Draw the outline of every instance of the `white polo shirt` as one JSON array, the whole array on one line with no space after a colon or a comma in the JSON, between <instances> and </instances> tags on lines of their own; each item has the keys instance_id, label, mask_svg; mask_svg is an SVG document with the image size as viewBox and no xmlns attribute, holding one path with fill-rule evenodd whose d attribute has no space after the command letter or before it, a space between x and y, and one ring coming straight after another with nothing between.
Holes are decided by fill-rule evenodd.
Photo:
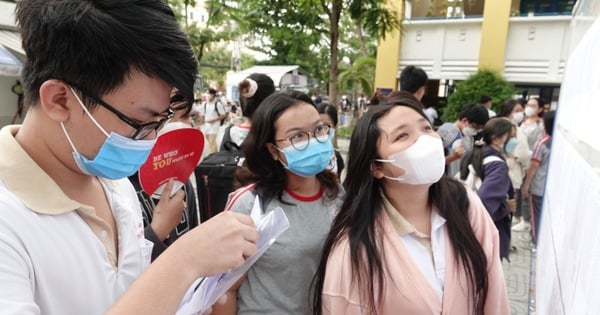
<instances>
[{"instance_id":1,"label":"white polo shirt","mask_svg":"<svg viewBox=\"0 0 600 315\"><path fill-rule=\"evenodd\" d=\"M200 106L200 113L204 118L204 122L202 126L202 130L206 135L213 134L217 134L219 130L220 125L220 121L216 121L211 123L207 122L210 120L216 119L217 117L226 113L226 111L223 105L222 101L218 101L216 98L212 101L208 101L201 105Z\"/></svg>"},{"instance_id":2,"label":"white polo shirt","mask_svg":"<svg viewBox=\"0 0 600 315\"><path fill-rule=\"evenodd\" d=\"M57 185L27 154L14 138L19 126L9 126L0 130L0 210L0 313L5 314L58 314L102 314L117 300L149 264L152 246L144 237L140 206L133 188L127 178L116 181L100 179L114 216L118 231L118 252L114 245L113 234L108 225L95 214L95 209L68 198Z\"/></svg>"}]
</instances>

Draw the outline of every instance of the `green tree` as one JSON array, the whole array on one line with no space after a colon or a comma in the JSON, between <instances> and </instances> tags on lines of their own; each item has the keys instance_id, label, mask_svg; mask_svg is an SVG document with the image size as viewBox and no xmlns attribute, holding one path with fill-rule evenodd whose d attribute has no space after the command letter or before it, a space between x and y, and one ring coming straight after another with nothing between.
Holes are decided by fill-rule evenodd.
<instances>
[{"instance_id":1,"label":"green tree","mask_svg":"<svg viewBox=\"0 0 600 315\"><path fill-rule=\"evenodd\" d=\"M358 37L363 37L363 28L367 34L375 36L383 36L390 30L400 25L395 12L387 7L384 0L294 0L286 1L264 0L249 0L240 2L240 10L248 13L244 18L248 31L256 34L258 39L263 39L260 49L271 57L270 63L287 64L298 64L318 78L328 82L328 93L331 101L335 102L337 95L340 54L339 48L342 22L345 15L358 18L354 25L362 25L355 30ZM366 40L358 40L362 44L358 49L364 48L362 52L368 54ZM347 11L348 7L352 7L352 11Z\"/></svg>"},{"instance_id":2,"label":"green tree","mask_svg":"<svg viewBox=\"0 0 600 315\"><path fill-rule=\"evenodd\" d=\"M242 17L245 28L248 34L243 36L246 42L256 43L249 48L269 56L268 60L261 62L261 64L278 65L298 65L319 79L328 65L322 61L321 52L324 46L322 40L326 31L323 27L322 17L315 10L316 3L308 0L280 1L259 0L239 1L239 10L244 13Z\"/></svg>"},{"instance_id":3,"label":"green tree","mask_svg":"<svg viewBox=\"0 0 600 315\"><path fill-rule=\"evenodd\" d=\"M351 18L354 22L357 30L358 39L360 42L361 51L364 56L368 55L367 47L364 32L374 38L380 38L384 39L387 34L392 31L401 28L401 22L396 11L392 10L385 6L383 1L375 0L355 0L350 3L348 11Z\"/></svg>"},{"instance_id":4,"label":"green tree","mask_svg":"<svg viewBox=\"0 0 600 315\"><path fill-rule=\"evenodd\" d=\"M217 46L207 51L204 55L202 63L199 67L199 72L203 87L208 87L211 83L215 83L220 86L212 86L219 89L224 82L224 78L226 77L226 73L232 69L231 60L231 51L221 45L222 46ZM241 62L244 68L252 66L257 62L254 57L248 54L243 53L241 57Z\"/></svg>"},{"instance_id":5,"label":"green tree","mask_svg":"<svg viewBox=\"0 0 600 315\"><path fill-rule=\"evenodd\" d=\"M168 0L167 2L173 10L177 19L183 27L188 36L190 43L193 48L199 64L201 64L204 54L210 49L212 44L229 41L237 37L243 30L238 27L239 21L239 10L233 6L229 6L228 1L210 0L203 1L205 8L208 14L204 25L199 25L195 23L188 24L188 17L189 7L193 7L197 4L195 0Z\"/></svg>"},{"instance_id":6,"label":"green tree","mask_svg":"<svg viewBox=\"0 0 600 315\"><path fill-rule=\"evenodd\" d=\"M338 77L338 80L340 91L344 92L349 91L356 92L357 88L360 88L361 92L369 96L373 91L373 87L375 71L376 59L371 56L363 56L358 58L352 63L350 67L341 71ZM351 93L354 97L356 99L355 93Z\"/></svg>"},{"instance_id":7,"label":"green tree","mask_svg":"<svg viewBox=\"0 0 600 315\"><path fill-rule=\"evenodd\" d=\"M502 102L507 99L510 99L516 92L515 86L505 80L496 71L485 69L481 69L471 75L464 81L456 83L455 91L448 97L448 104L444 111L443 118L444 121L453 121L458 119L458 115L463 106L469 104L478 102L482 94L488 94L493 100L492 110L498 111Z\"/></svg>"}]
</instances>

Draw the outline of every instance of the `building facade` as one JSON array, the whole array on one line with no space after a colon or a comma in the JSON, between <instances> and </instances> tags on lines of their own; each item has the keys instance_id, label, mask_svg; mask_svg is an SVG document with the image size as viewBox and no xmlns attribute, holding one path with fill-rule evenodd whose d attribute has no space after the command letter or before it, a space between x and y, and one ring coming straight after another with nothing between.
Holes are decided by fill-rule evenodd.
<instances>
[{"instance_id":1,"label":"building facade","mask_svg":"<svg viewBox=\"0 0 600 315\"><path fill-rule=\"evenodd\" d=\"M570 34L569 29L576 0L416 0L407 1L395 0L390 2L403 16L402 30L389 35L379 43L375 87L392 91L398 89L400 71L407 65L419 66L426 71L430 79L429 94L445 97L456 81L464 80L479 69L485 68L495 70L520 90L525 97L541 96L556 104L569 50Z\"/></svg>"}]
</instances>

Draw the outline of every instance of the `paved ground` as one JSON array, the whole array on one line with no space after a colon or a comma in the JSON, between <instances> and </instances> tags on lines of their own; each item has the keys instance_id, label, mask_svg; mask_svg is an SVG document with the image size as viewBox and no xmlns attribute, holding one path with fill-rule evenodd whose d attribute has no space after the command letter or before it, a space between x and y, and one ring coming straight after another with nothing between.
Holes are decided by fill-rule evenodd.
<instances>
[{"instance_id":1,"label":"paved ground","mask_svg":"<svg viewBox=\"0 0 600 315\"><path fill-rule=\"evenodd\" d=\"M535 250L532 246L530 241L529 234L524 232L516 232L512 231L512 244L517 249L510 254L511 262L504 261L503 266L508 293L511 306L511 314L518 315L535 314L535 304L533 299L535 296L535 286L530 284L535 277L535 270L531 267L532 261L535 265Z\"/></svg>"},{"instance_id":2,"label":"paved ground","mask_svg":"<svg viewBox=\"0 0 600 315\"><path fill-rule=\"evenodd\" d=\"M530 285L530 279L534 279L535 272L531 265L532 261L535 265L535 252L528 237L528 233L522 232L512 232L512 244L515 249L510 255L511 262L503 261L503 266L511 310L511 315L535 315L535 304L533 299L535 296L535 287ZM337 138L338 149L347 162L347 155L349 140L347 139ZM342 179L345 178L345 169L342 175Z\"/></svg>"}]
</instances>

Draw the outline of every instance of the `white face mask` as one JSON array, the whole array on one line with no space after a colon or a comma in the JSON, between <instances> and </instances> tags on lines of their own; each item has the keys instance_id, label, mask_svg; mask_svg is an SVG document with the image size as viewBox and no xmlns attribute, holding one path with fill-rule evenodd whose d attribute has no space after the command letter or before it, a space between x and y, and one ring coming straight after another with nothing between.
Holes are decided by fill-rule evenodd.
<instances>
[{"instance_id":1,"label":"white face mask","mask_svg":"<svg viewBox=\"0 0 600 315\"><path fill-rule=\"evenodd\" d=\"M379 159L378 162L382 162L391 163L395 166L404 170L404 175L394 177L384 176L385 178L412 185L416 185L431 184L437 182L442 176L444 172L445 160L443 147L441 139L427 135L421 135L412 146L402 151L392 154L385 160Z\"/></svg>"},{"instance_id":2,"label":"white face mask","mask_svg":"<svg viewBox=\"0 0 600 315\"><path fill-rule=\"evenodd\" d=\"M524 118L524 113L522 112L517 112L513 114L512 121L513 122L516 124L517 124L521 123Z\"/></svg>"},{"instance_id":3,"label":"white face mask","mask_svg":"<svg viewBox=\"0 0 600 315\"><path fill-rule=\"evenodd\" d=\"M462 132L464 136L471 137L475 136L478 132L477 130L471 127L466 127L462 129Z\"/></svg>"},{"instance_id":4,"label":"white face mask","mask_svg":"<svg viewBox=\"0 0 600 315\"><path fill-rule=\"evenodd\" d=\"M530 117L537 115L537 111L534 107L528 106L525 109L525 116Z\"/></svg>"}]
</instances>

